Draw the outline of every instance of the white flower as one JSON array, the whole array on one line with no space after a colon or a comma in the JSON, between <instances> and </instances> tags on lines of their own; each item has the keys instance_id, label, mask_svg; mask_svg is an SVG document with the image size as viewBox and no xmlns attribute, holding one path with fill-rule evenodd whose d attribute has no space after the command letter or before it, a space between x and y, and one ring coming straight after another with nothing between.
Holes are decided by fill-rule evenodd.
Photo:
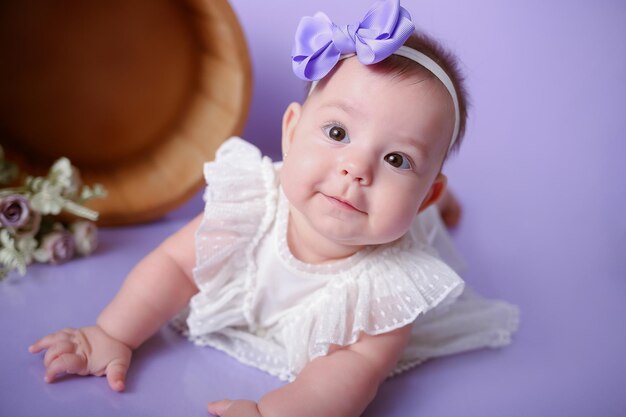
<instances>
[{"instance_id":1,"label":"white flower","mask_svg":"<svg viewBox=\"0 0 626 417\"><path fill-rule=\"evenodd\" d=\"M37 258L38 261L42 254L37 249L37 242L33 237L29 236L19 239L16 244L14 238L10 236L8 230L4 229L0 231L0 243L2 244L2 248L0 248L0 263L4 265L9 271L15 269L23 276L26 272L26 266L32 263L33 258Z\"/></svg>"},{"instance_id":2,"label":"white flower","mask_svg":"<svg viewBox=\"0 0 626 417\"><path fill-rule=\"evenodd\" d=\"M64 157L56 161L51 168L48 177L49 181L60 189L60 194L66 197L71 198L77 196L82 184L79 172L77 168L71 165L70 160Z\"/></svg>"},{"instance_id":3,"label":"white flower","mask_svg":"<svg viewBox=\"0 0 626 417\"><path fill-rule=\"evenodd\" d=\"M32 208L44 215L49 214L55 215L60 213L66 201L61 195L61 188L49 181L45 180L38 184L37 190L31 198L30 201Z\"/></svg>"}]
</instances>

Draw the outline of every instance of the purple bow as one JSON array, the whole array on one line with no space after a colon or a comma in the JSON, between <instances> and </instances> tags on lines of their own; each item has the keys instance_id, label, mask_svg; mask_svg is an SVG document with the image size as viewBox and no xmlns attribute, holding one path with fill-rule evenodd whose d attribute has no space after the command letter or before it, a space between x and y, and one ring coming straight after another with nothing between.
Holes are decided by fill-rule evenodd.
<instances>
[{"instance_id":1,"label":"purple bow","mask_svg":"<svg viewBox=\"0 0 626 417\"><path fill-rule=\"evenodd\" d=\"M296 31L295 42L292 52L292 64L295 73L300 79L311 81L322 79L335 66L342 54L356 53L360 62L366 65L377 63L388 57L400 47L413 32L415 27L407 10L400 6L399 0L378 0L369 10L361 22L341 28L332 22L324 13L320 12L311 17L307 16L302 18Z\"/></svg>"}]
</instances>

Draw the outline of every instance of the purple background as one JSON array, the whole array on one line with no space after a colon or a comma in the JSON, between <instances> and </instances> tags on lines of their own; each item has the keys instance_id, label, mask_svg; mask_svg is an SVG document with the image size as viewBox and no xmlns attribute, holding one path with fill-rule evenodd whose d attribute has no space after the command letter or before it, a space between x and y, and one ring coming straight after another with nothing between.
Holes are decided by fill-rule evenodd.
<instances>
[{"instance_id":1,"label":"purple background","mask_svg":"<svg viewBox=\"0 0 626 417\"><path fill-rule=\"evenodd\" d=\"M484 295L508 300L522 307L522 325L511 346L501 350L485 350L433 361L385 383L364 416L532 416L537 415L626 416L626 324L626 217L626 178L622 160L625 151L626 109L626 3L619 1L423 1L403 1L418 25L445 43L461 57L473 103L464 148L444 168L465 209L463 222L453 236L468 263L465 279ZM52 385L44 384L41 358L27 353L27 345L49 331L92 323L136 262L202 208L198 196L182 208L152 225L101 231L101 248L94 256L58 267L34 266L25 278L14 277L0 286L0 416L72 415L81 416L204 416L206 401L225 397L256 399L282 383L271 376L240 364L218 351L193 346L166 327L136 352L126 394L112 393L103 378L66 378ZM275 158L279 153L280 118L285 105L302 97L303 85L291 74L289 58L292 36L300 16L324 9L338 24L358 20L370 5L370 0L320 0L314 2L232 0L246 34L254 68L255 85L250 116L244 136Z\"/></svg>"}]
</instances>

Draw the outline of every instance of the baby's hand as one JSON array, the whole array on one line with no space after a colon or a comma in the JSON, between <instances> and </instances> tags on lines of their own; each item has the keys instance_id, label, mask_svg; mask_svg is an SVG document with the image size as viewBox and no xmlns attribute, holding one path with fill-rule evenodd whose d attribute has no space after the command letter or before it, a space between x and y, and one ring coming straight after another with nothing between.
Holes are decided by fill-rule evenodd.
<instances>
[{"instance_id":1,"label":"baby's hand","mask_svg":"<svg viewBox=\"0 0 626 417\"><path fill-rule=\"evenodd\" d=\"M42 338L29 347L30 353L37 353L47 348L44 358L44 365L46 369L45 382L51 382L60 374L65 373L69 374L102 376L106 373L109 386L116 391L123 391L125 387L125 378L130 363L132 352L128 346L110 336L98 326L91 326L78 329L65 329Z\"/></svg>"}]
</instances>

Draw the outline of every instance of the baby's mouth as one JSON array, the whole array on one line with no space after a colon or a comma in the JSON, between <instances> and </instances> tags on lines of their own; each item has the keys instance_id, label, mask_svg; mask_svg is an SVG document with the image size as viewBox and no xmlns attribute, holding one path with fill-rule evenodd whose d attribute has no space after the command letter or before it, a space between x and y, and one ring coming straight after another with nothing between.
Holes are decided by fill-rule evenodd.
<instances>
[{"instance_id":1,"label":"baby's mouth","mask_svg":"<svg viewBox=\"0 0 626 417\"><path fill-rule=\"evenodd\" d=\"M345 210L350 211L358 212L363 214L367 214L367 213L354 205L349 201L345 199L339 198L341 197L335 197L324 194L323 194L330 202L336 206Z\"/></svg>"}]
</instances>

